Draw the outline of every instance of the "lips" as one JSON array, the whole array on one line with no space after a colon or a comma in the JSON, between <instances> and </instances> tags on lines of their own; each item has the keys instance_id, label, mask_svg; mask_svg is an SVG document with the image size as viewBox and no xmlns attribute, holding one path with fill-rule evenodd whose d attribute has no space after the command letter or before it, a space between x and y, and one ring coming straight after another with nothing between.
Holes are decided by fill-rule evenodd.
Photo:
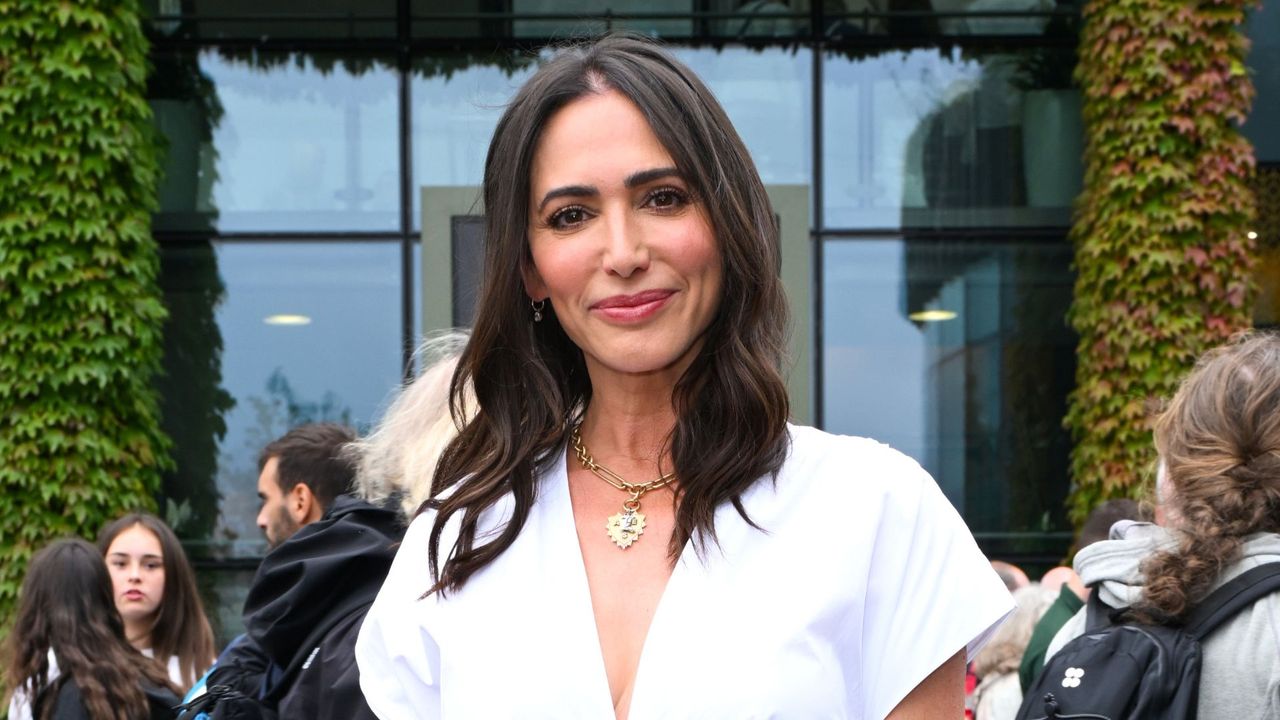
<instances>
[{"instance_id":1,"label":"lips","mask_svg":"<svg viewBox=\"0 0 1280 720\"><path fill-rule=\"evenodd\" d=\"M136 590L129 590L124 593L123 597L128 600L141 600L145 598L145 594L140 591Z\"/></svg>"},{"instance_id":2,"label":"lips","mask_svg":"<svg viewBox=\"0 0 1280 720\"><path fill-rule=\"evenodd\" d=\"M645 319L659 310L675 294L674 290L666 289L662 290L650 290L628 295L616 295L598 301L590 306L590 310L595 311L614 321L633 321Z\"/></svg>"}]
</instances>

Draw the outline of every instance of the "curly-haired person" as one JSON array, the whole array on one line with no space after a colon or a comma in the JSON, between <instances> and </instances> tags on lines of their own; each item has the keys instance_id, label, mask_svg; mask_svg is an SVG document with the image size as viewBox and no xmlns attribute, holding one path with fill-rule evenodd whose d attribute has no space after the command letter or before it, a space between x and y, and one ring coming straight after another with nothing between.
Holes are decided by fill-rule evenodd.
<instances>
[{"instance_id":1,"label":"curly-haired person","mask_svg":"<svg viewBox=\"0 0 1280 720\"><path fill-rule=\"evenodd\" d=\"M1250 334L1206 354L1186 379L1155 426L1155 443L1161 459L1157 476L1157 525L1121 521L1112 528L1111 539L1083 548L1074 564L1082 579L1109 607L1128 608L1135 621L1178 626L1192 609L1214 589L1260 564L1280 561L1280 335ZM1235 615L1205 640L1198 701L1198 717L1249 720L1280 717L1280 593L1273 593ZM1049 656L1085 630L1085 610L1081 611L1054 637Z\"/></svg>"}]
</instances>

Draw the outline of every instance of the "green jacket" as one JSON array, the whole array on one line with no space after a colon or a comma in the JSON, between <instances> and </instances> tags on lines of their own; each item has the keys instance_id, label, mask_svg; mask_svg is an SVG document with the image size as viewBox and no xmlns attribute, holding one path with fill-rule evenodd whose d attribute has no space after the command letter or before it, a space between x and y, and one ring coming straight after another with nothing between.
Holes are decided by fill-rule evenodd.
<instances>
[{"instance_id":1,"label":"green jacket","mask_svg":"<svg viewBox=\"0 0 1280 720\"><path fill-rule=\"evenodd\" d=\"M1024 694L1044 667L1045 658L1049 645L1059 630L1083 607L1084 603L1065 583L1061 589L1058 597L1038 622L1034 629L1019 666L1019 680Z\"/></svg>"}]
</instances>

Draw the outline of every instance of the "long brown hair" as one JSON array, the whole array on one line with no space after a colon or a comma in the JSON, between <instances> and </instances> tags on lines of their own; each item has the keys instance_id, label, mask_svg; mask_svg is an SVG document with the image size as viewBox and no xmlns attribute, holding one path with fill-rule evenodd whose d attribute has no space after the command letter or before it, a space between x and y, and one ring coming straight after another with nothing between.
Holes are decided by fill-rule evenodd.
<instances>
[{"instance_id":1,"label":"long brown hair","mask_svg":"<svg viewBox=\"0 0 1280 720\"><path fill-rule=\"evenodd\" d=\"M152 653L161 663L167 663L169 657L177 656L184 689L192 686L211 664L216 653L212 631L198 594L194 573L176 535L162 520L148 513L136 512L127 514L104 527L97 538L101 556L105 556L111 544L120 533L138 524L154 534L161 545L165 575L164 589L155 622L151 632Z\"/></svg>"},{"instance_id":2,"label":"long brown hair","mask_svg":"<svg viewBox=\"0 0 1280 720\"><path fill-rule=\"evenodd\" d=\"M1143 563L1144 596L1134 608L1134 613L1146 622L1176 624L1209 591L1224 569L1238 558L1244 537L1259 532L1280 532L1280 336L1254 332L1207 353L1187 377L1154 428L1156 445L1164 464L1167 481L1165 503L1178 530L1179 544L1174 550L1157 553Z\"/></svg>"},{"instance_id":3,"label":"long brown hair","mask_svg":"<svg viewBox=\"0 0 1280 720\"><path fill-rule=\"evenodd\" d=\"M458 418L470 382L479 411L447 449L438 466L433 498L423 505L439 513L429 541L429 561L437 592L457 589L513 543L527 519L536 494L536 472L552 460L591 399L591 388L582 354L550 312L541 323L530 323L529 300L523 290L522 269L532 261L527 240L531 161L542 130L553 115L577 98L609 89L634 102L686 180L714 230L724 279L719 309L706 331L700 352L676 384L672 399L677 421L666 442L679 480L676 525L669 548L673 562L688 539L696 537L698 551L715 538L712 514L727 501L746 519L740 495L759 478L776 475L786 454L789 406L781 370L788 317L779 275L778 233L772 207L746 148L713 95L691 71L653 42L617 35L562 50L522 86L497 125L485 164L484 197L487 221L485 277L472 334L452 381L452 399ZM510 492L515 514L494 538L478 543L476 535L480 515ZM443 527L456 513L461 515L458 539L442 564L439 546Z\"/></svg>"},{"instance_id":4,"label":"long brown hair","mask_svg":"<svg viewBox=\"0 0 1280 720\"><path fill-rule=\"evenodd\" d=\"M79 539L58 539L35 554L28 567L19 595L19 605L5 649L6 683L12 693L24 692L36 720L51 718L59 690L67 682L75 682L90 717L106 720L135 720L149 715L143 684L176 692L161 664L142 655L126 641L123 625L114 603L111 578L99 552L90 543ZM48 656L51 649L57 659L59 675L51 681Z\"/></svg>"}]
</instances>

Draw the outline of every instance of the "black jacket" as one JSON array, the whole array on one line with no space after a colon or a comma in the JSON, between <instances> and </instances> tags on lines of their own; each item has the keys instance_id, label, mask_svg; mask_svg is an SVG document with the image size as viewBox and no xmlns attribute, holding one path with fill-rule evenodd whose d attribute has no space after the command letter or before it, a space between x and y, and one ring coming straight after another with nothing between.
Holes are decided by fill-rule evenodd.
<instances>
[{"instance_id":1,"label":"black jacket","mask_svg":"<svg viewBox=\"0 0 1280 720\"><path fill-rule=\"evenodd\" d=\"M92 720L84 704L81 690L73 679L67 677L57 692L51 719L56 720ZM144 691L146 695L150 714L147 720L172 720L175 716L174 707L181 701L169 691L157 688L145 687Z\"/></svg>"},{"instance_id":2,"label":"black jacket","mask_svg":"<svg viewBox=\"0 0 1280 720\"><path fill-rule=\"evenodd\" d=\"M283 676L265 690L264 703L277 709L282 720L351 720L374 717L360 692L353 648L361 622L386 577L404 528L395 509L378 507L345 494L337 498L320 521L307 525L267 555L258 570L246 600L244 612L249 642L278 668L283 668Z\"/></svg>"}]
</instances>

